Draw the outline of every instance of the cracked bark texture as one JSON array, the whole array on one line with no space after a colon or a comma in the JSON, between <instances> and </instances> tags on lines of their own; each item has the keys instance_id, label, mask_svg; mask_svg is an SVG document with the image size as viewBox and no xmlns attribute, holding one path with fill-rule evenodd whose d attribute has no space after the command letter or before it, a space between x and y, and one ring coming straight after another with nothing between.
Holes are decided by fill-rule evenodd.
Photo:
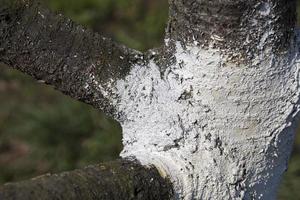
<instances>
[{"instance_id":1,"label":"cracked bark texture","mask_svg":"<svg viewBox=\"0 0 300 200\"><path fill-rule=\"evenodd\" d=\"M55 86L64 93L94 106L119 120L123 129L123 140L124 148L120 156L127 158L135 158L143 165L155 166L163 177L168 177L172 182L175 199L275 199L277 189L282 175L286 169L294 138L294 131L299 110L300 79L299 74L299 34L295 31L296 8L294 0L170 0L170 17L164 44L160 48L149 51L145 54L126 48L81 27L60 15L55 15L33 1L13 1L1 0L0 19L0 61ZM28 184L20 184L18 190ZM158 182L160 177L151 176Z\"/></svg>"}]
</instances>

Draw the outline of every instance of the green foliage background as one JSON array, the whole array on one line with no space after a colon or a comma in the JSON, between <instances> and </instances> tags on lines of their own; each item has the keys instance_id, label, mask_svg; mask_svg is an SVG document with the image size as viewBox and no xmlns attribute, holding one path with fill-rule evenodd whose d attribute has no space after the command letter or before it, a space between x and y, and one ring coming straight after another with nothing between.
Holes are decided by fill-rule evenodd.
<instances>
[{"instance_id":1,"label":"green foliage background","mask_svg":"<svg viewBox=\"0 0 300 200\"><path fill-rule=\"evenodd\" d=\"M75 101L55 91L50 87L39 84L34 80L16 71L0 66L0 183L21 180L46 173L51 173L69 170L87 165L117 158L122 148L121 139L121 130L118 124L87 105ZM44 0L52 9L63 13L77 22L129 46L141 50L145 50L159 45L162 39L167 20L168 10L167 0ZM285 176L279 194L279 199L286 200L300 200L300 135L299 133L288 171Z\"/></svg>"}]
</instances>

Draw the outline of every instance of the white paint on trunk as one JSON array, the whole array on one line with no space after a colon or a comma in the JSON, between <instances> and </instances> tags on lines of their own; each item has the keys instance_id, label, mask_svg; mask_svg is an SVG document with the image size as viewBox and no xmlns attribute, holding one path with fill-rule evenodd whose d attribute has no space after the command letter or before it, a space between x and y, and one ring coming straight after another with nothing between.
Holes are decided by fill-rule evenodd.
<instances>
[{"instance_id":1,"label":"white paint on trunk","mask_svg":"<svg viewBox=\"0 0 300 200\"><path fill-rule=\"evenodd\" d=\"M134 157L146 165L155 165L165 176L169 176L173 182L178 199L276 199L276 192L282 175L286 169L291 150L294 137L293 127L293 120L299 109L299 66L296 51L292 50L279 57L272 55L266 50L267 54L254 59L252 63L247 65L230 63L215 49L203 49L196 44L183 48L178 41L176 46L175 63L167 68L163 74L152 60L147 67L134 66L130 73L124 80L120 80L114 85L110 82L104 87L100 86L95 77L91 76L88 84L96 85L107 98L111 97L111 92L115 95L112 100L119 111L124 115L122 120L124 149L120 156L127 157Z\"/></svg>"},{"instance_id":2,"label":"white paint on trunk","mask_svg":"<svg viewBox=\"0 0 300 200\"><path fill-rule=\"evenodd\" d=\"M150 61L148 67L134 66L129 75L124 79L116 82L112 80L103 86L92 74L85 87L96 87L105 97L110 99L119 112L123 114L122 119L124 149L120 156L127 157L134 157L146 165L155 165L164 176L169 176L173 182L178 199L214 199L218 200L231 199L276 199L276 193L282 175L286 169L294 138L294 119L299 110L299 76L298 51L293 43L291 50L280 55L273 54L272 43L276 35L271 25L260 38L260 43L257 47L258 54L251 64L242 64L230 63L220 50L211 48L207 49L200 48L197 41L184 48L177 41L176 45L175 62L162 73L154 61ZM272 16L272 5L267 3L260 4L259 11L260 16L270 16L270 19L275 20ZM221 36L213 35L212 42L223 40ZM249 36L244 45L252 43ZM173 41L166 40L166 46ZM254 19L253 26L259 23ZM262 25L263 29L270 26Z\"/></svg>"},{"instance_id":3,"label":"white paint on trunk","mask_svg":"<svg viewBox=\"0 0 300 200\"><path fill-rule=\"evenodd\" d=\"M299 83L299 66L296 61L296 55L289 53L278 58L271 55L256 59L253 65L240 65L227 63L217 50L212 49L204 50L197 46L190 46L184 49L177 42L176 62L168 68L162 75L157 65L152 62L146 68L138 66L134 67L129 75L123 80L119 80L113 90L119 97L117 104L119 110L124 113L124 119L122 123L124 149L121 155L125 157L135 157L144 164L153 164L163 173L171 177L178 197L185 199L275 199L277 189L281 176L286 169L293 141L292 120L298 111Z\"/></svg>"}]
</instances>

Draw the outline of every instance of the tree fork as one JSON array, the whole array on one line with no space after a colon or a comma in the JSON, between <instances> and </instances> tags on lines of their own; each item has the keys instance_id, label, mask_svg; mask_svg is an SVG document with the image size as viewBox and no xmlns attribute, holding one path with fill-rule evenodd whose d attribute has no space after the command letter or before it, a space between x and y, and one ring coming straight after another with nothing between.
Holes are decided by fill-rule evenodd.
<instances>
[{"instance_id":1,"label":"tree fork","mask_svg":"<svg viewBox=\"0 0 300 200\"><path fill-rule=\"evenodd\" d=\"M122 46L78 26L60 15L55 15L38 4L20 0L13 6L6 0L0 0L10 6L2 6L0 12L0 61L55 86L59 90L75 98L93 105L119 120L123 129L123 140L124 148L121 154L123 158L135 158L143 165L155 166L160 172L170 178L176 199L275 199L281 177L287 167L287 162L291 152L297 118L300 108L300 95L299 34L295 29L295 0L170 0L170 18L164 45L157 51L150 51L151 54L142 54Z\"/></svg>"}]
</instances>

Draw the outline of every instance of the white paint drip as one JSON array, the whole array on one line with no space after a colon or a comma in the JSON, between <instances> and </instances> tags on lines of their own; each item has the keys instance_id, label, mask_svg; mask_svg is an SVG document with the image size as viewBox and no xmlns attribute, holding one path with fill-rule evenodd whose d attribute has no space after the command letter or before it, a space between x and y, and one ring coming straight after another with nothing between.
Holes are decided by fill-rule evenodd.
<instances>
[{"instance_id":1,"label":"white paint drip","mask_svg":"<svg viewBox=\"0 0 300 200\"><path fill-rule=\"evenodd\" d=\"M150 62L148 67L135 66L126 78L118 81L113 90L119 97L115 103L119 110L125 115L122 124L124 149L121 155L125 157L135 157L144 164L153 164L172 179L178 198L187 199L274 199L281 175L286 168L286 162L289 156L293 138L290 118L291 112L297 113L296 103L298 102L299 90L298 64L288 55L278 58L271 56L264 60L255 61L255 65L249 66L226 63L217 50L210 49L206 50L196 46L191 46L184 50L177 42L176 63L166 69L162 77L158 67L154 62Z\"/></svg>"}]
</instances>

